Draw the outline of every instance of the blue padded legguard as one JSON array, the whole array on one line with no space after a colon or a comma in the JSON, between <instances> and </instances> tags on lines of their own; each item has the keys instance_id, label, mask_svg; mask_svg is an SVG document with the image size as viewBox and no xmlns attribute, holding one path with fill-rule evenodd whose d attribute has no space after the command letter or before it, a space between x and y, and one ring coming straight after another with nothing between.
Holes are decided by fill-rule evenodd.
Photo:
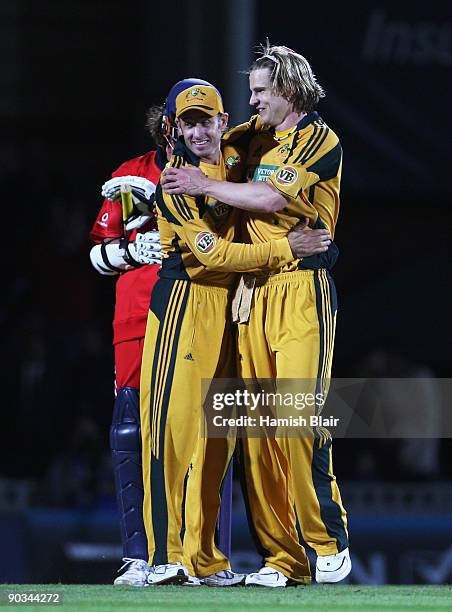
<instances>
[{"instance_id":1,"label":"blue padded legguard","mask_svg":"<svg viewBox=\"0 0 452 612\"><path fill-rule=\"evenodd\" d=\"M147 541L143 519L143 488L141 450L141 438L139 404L139 389L124 387L117 391L110 431L110 447L112 452L117 502L120 521L120 527L123 550L123 556L128 558L148 560L148 554Z\"/></svg>"}]
</instances>

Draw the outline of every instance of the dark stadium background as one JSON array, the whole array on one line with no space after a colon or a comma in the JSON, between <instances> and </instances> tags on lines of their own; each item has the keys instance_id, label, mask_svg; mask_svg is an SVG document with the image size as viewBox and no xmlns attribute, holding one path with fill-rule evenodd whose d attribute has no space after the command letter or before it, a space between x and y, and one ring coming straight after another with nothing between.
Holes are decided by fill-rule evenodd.
<instances>
[{"instance_id":1,"label":"dark stadium background","mask_svg":"<svg viewBox=\"0 0 452 612\"><path fill-rule=\"evenodd\" d=\"M450 2L284 3L239 0L220 4L198 0L160 5L151 1L47 0L43 2L4 0L0 9L1 104L0 184L3 203L3 270L6 281L0 313L3 342L0 498L0 537L7 552L0 563L0 581L110 581L117 555L112 481L108 459L108 432L113 400L113 365L111 343L114 281L98 276L90 266L88 233L100 205L99 187L122 161L146 151L151 145L143 126L146 107L162 101L172 83L189 75L213 81L222 92L233 123L248 117L246 69L252 56L251 49L268 35L272 43L286 44L307 56L327 93L318 111L340 136L344 150L342 205L336 239L342 253L334 273L339 293L339 313L334 366L335 376L451 376L451 222L452 186L450 165L452 33ZM427 468L402 458L396 441L336 441L335 466L349 513L357 582L446 582L452 578L452 493L450 440L442 439L431 443ZM236 499L235 542L247 540L240 500ZM237 562L245 566L251 554L246 547L237 554ZM45 564L41 560L43 542L49 548Z\"/></svg>"}]
</instances>

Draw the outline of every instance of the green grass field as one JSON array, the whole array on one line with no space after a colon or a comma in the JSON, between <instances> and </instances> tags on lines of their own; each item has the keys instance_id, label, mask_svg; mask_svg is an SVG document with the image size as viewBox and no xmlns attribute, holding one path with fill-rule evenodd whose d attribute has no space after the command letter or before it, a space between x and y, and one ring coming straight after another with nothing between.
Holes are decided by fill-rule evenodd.
<instances>
[{"instance_id":1,"label":"green grass field","mask_svg":"<svg viewBox=\"0 0 452 612\"><path fill-rule=\"evenodd\" d=\"M297 609L335 611L364 610L452 610L452 586L389 586L325 585L284 589L234 588L210 588L206 587L194 588L173 586L138 589L127 587L115 587L108 585L63 585L0 585L0 607L11 608L21 608L25 610L62 610L60 612L110 610L116 609L121 612L134 611L193 610L197 612L235 610L254 610ZM57 592L63 594L62 605L14 605L6 603L8 593L28 592L37 591L41 593Z\"/></svg>"}]
</instances>

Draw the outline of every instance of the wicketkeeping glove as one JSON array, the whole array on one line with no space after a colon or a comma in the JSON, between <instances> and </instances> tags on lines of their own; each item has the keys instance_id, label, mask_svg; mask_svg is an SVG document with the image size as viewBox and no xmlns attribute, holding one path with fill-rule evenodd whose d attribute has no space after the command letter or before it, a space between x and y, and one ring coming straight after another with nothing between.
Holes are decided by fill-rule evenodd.
<instances>
[{"instance_id":1,"label":"wicketkeeping glove","mask_svg":"<svg viewBox=\"0 0 452 612\"><path fill-rule=\"evenodd\" d=\"M146 214L134 215L134 214L129 217L127 222L125 225L125 230L130 231L143 227L147 223L153 218L153 215Z\"/></svg>"},{"instance_id":2,"label":"wicketkeeping glove","mask_svg":"<svg viewBox=\"0 0 452 612\"><path fill-rule=\"evenodd\" d=\"M116 177L111 179L102 185L102 194L104 197L114 201L121 198L121 187L124 185L129 185L131 189L134 204L139 211L148 215L152 212L155 194L156 185L151 181L143 177L130 176Z\"/></svg>"}]
</instances>

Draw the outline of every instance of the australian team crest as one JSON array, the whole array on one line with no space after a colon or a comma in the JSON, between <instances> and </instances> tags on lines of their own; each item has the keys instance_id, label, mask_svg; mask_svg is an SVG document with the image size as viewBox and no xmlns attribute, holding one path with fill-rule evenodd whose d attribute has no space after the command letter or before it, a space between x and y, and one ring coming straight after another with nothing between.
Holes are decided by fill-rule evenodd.
<instances>
[{"instance_id":1,"label":"australian team crest","mask_svg":"<svg viewBox=\"0 0 452 612\"><path fill-rule=\"evenodd\" d=\"M277 151L279 155L284 156L290 152L290 147L289 143L286 143L277 150L279 151Z\"/></svg>"},{"instance_id":2,"label":"australian team crest","mask_svg":"<svg viewBox=\"0 0 452 612\"><path fill-rule=\"evenodd\" d=\"M225 161L226 165L230 168L231 168L238 165L240 162L240 156L238 155L235 156L231 155L227 157L227 158Z\"/></svg>"},{"instance_id":3,"label":"australian team crest","mask_svg":"<svg viewBox=\"0 0 452 612\"><path fill-rule=\"evenodd\" d=\"M190 101L194 99L201 98L206 96L206 93L204 92L199 88L196 87L191 89L187 93L185 97L186 101Z\"/></svg>"}]
</instances>

